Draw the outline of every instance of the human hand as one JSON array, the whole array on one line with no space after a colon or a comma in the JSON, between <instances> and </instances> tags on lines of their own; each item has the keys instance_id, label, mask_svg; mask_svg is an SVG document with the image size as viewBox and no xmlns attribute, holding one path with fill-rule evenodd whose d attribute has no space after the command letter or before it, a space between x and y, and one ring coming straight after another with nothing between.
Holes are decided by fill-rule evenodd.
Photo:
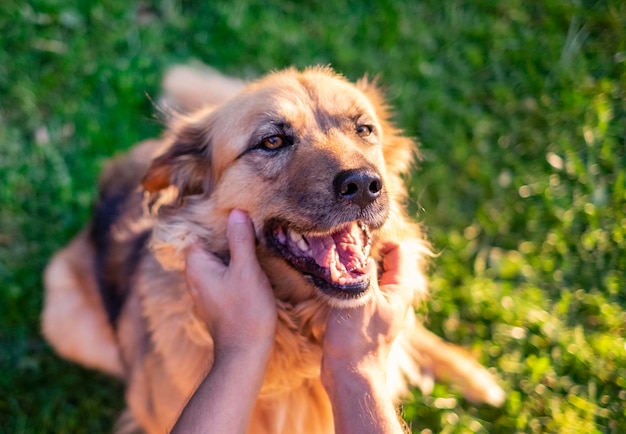
<instances>
[{"instance_id":1,"label":"human hand","mask_svg":"<svg viewBox=\"0 0 626 434\"><path fill-rule=\"evenodd\" d=\"M231 258L228 267L217 257L198 246L191 246L186 251L186 281L198 314L205 322L214 342L214 355L209 372L200 384L178 418L172 432L177 433L204 432L246 432L257 396L262 386L274 341L277 319L276 303L269 280L259 265L255 250L255 236L250 219L243 211L233 210L228 218L227 235Z\"/></svg>"},{"instance_id":2,"label":"human hand","mask_svg":"<svg viewBox=\"0 0 626 434\"><path fill-rule=\"evenodd\" d=\"M370 259L371 287L372 296L362 305L352 309L332 309L329 315L323 346L321 374L322 383L331 401L336 432L365 434L382 433L398 434L409 432L398 416L386 388L386 365L391 346L403 325L408 311L412 306L414 291L410 280L415 275L415 249L420 249L419 244L406 240L402 244L388 243L383 246L383 274L378 281L375 262Z\"/></svg>"},{"instance_id":3,"label":"human hand","mask_svg":"<svg viewBox=\"0 0 626 434\"><path fill-rule=\"evenodd\" d=\"M262 346L268 350L273 344L277 319L276 303L269 280L259 264L255 249L255 236L251 222L246 213L234 209L228 219L227 234L230 253L230 263L227 267L219 258L196 245L189 247L186 251L186 279L189 290L199 315L205 322L214 342L216 352L227 350L246 350Z\"/></svg>"},{"instance_id":4,"label":"human hand","mask_svg":"<svg viewBox=\"0 0 626 434\"><path fill-rule=\"evenodd\" d=\"M384 245L382 250L383 260L383 274L378 281L375 263L370 259L372 294L365 304L352 309L333 308L329 315L323 347L323 355L322 374L325 375L336 369L370 369L384 375L384 369L391 345L404 323L408 310L412 307L413 295L413 285L408 280L413 274L416 267L413 250L419 246L414 246L410 240L399 244L390 242Z\"/></svg>"}]
</instances>

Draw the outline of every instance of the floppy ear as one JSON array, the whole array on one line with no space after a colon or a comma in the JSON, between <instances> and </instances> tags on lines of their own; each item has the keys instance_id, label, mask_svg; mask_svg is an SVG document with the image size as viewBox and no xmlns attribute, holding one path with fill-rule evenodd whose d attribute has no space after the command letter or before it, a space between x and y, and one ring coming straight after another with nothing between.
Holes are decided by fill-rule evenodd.
<instances>
[{"instance_id":1,"label":"floppy ear","mask_svg":"<svg viewBox=\"0 0 626 434\"><path fill-rule=\"evenodd\" d=\"M210 143L208 121L204 116L201 120L186 121L177 127L172 128L173 143L165 153L153 160L142 181L143 188L152 195L171 186L175 187L178 192L177 204L181 202L184 197L209 192L211 180Z\"/></svg>"},{"instance_id":2,"label":"floppy ear","mask_svg":"<svg viewBox=\"0 0 626 434\"><path fill-rule=\"evenodd\" d=\"M392 173L396 175L405 174L411 169L415 159L418 155L416 144L412 139L403 135L401 130L395 126L391 119L390 107L386 102L382 92L378 86L376 78L371 81L366 75L356 83L357 88L365 94L373 105L382 127L383 133L383 152L387 168Z\"/></svg>"}]
</instances>

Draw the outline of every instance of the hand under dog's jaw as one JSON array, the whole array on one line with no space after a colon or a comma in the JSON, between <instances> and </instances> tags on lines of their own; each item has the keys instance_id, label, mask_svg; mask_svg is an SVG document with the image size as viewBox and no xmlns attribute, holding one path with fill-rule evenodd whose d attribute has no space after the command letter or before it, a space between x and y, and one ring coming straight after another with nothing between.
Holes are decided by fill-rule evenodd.
<instances>
[{"instance_id":1,"label":"hand under dog's jaw","mask_svg":"<svg viewBox=\"0 0 626 434\"><path fill-rule=\"evenodd\" d=\"M368 265L372 239L369 228L365 223L354 221L340 227L328 233L301 233L285 222L273 221L266 226L266 240L273 251L283 258L295 269L304 275L323 294L328 297L331 304L338 305L344 305L343 301L350 301L349 305L366 295L370 286L370 275Z\"/></svg>"}]
</instances>

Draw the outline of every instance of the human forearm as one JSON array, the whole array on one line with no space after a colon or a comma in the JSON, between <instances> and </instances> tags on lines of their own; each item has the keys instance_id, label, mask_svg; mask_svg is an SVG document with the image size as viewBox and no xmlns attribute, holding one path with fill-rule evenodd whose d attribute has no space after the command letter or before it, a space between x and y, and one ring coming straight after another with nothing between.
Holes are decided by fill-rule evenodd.
<instances>
[{"instance_id":1,"label":"human forearm","mask_svg":"<svg viewBox=\"0 0 626 434\"><path fill-rule=\"evenodd\" d=\"M265 344L260 344L264 348L228 349L217 351L215 360L211 370L199 386L182 413L172 431L173 434L191 434L213 432L243 433L247 432L249 419L264 378L270 348Z\"/></svg>"},{"instance_id":2,"label":"human forearm","mask_svg":"<svg viewBox=\"0 0 626 434\"><path fill-rule=\"evenodd\" d=\"M387 394L384 375L384 370L366 362L358 365L352 365L346 364L341 361L325 360L322 367L322 380L332 405L336 434L402 434L406 432L393 404Z\"/></svg>"},{"instance_id":3,"label":"human forearm","mask_svg":"<svg viewBox=\"0 0 626 434\"><path fill-rule=\"evenodd\" d=\"M203 249L201 245L193 245L185 250L186 266L185 275L191 297L195 305L196 313L206 324L207 330L213 339L215 359L209 373L201 383L181 414L172 432L185 434L206 432L245 433L258 395L261 388L274 342L277 321L276 302L269 280L259 265L255 249L255 234L251 221L245 212L233 210L228 219L227 234L230 253L230 263L226 266L221 259Z\"/></svg>"},{"instance_id":4,"label":"human forearm","mask_svg":"<svg viewBox=\"0 0 626 434\"><path fill-rule=\"evenodd\" d=\"M324 341L322 365L322 381L332 404L336 430L340 434L402 434L408 431L396 412L393 401L387 392L385 375L390 348L404 323L407 313L412 308L413 292L411 285L407 285L406 276L411 276L412 263L411 246L407 245L387 243L383 248L383 275L378 280L376 264L370 263L371 283L371 295L363 304L352 309L332 309L329 315Z\"/></svg>"}]
</instances>

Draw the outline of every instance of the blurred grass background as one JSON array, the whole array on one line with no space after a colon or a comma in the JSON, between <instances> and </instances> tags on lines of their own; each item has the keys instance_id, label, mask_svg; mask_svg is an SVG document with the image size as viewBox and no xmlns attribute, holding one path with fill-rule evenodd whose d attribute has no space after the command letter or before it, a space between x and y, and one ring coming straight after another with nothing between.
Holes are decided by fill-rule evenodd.
<instances>
[{"instance_id":1,"label":"blurred grass background","mask_svg":"<svg viewBox=\"0 0 626 434\"><path fill-rule=\"evenodd\" d=\"M509 396L502 409L471 405L446 385L438 385L431 397L416 391L403 410L415 433L546 433L626 433L626 275L626 2L616 1L556 0L476 0L372 1L311 0L302 2L240 0L201 2L181 0L141 1L4 0L0 10L0 433L107 433L124 403L120 384L56 358L39 334L38 318L42 303L41 272L52 252L65 244L88 219L99 169L109 156L161 131L151 99L157 97L161 74L169 64L198 60L245 79L290 65L330 64L351 79L378 74L396 111L397 124L422 142L423 161L410 179L413 216L428 225L430 236L440 254L433 267L432 298L424 314L431 330L469 349L499 377Z\"/></svg>"}]
</instances>

